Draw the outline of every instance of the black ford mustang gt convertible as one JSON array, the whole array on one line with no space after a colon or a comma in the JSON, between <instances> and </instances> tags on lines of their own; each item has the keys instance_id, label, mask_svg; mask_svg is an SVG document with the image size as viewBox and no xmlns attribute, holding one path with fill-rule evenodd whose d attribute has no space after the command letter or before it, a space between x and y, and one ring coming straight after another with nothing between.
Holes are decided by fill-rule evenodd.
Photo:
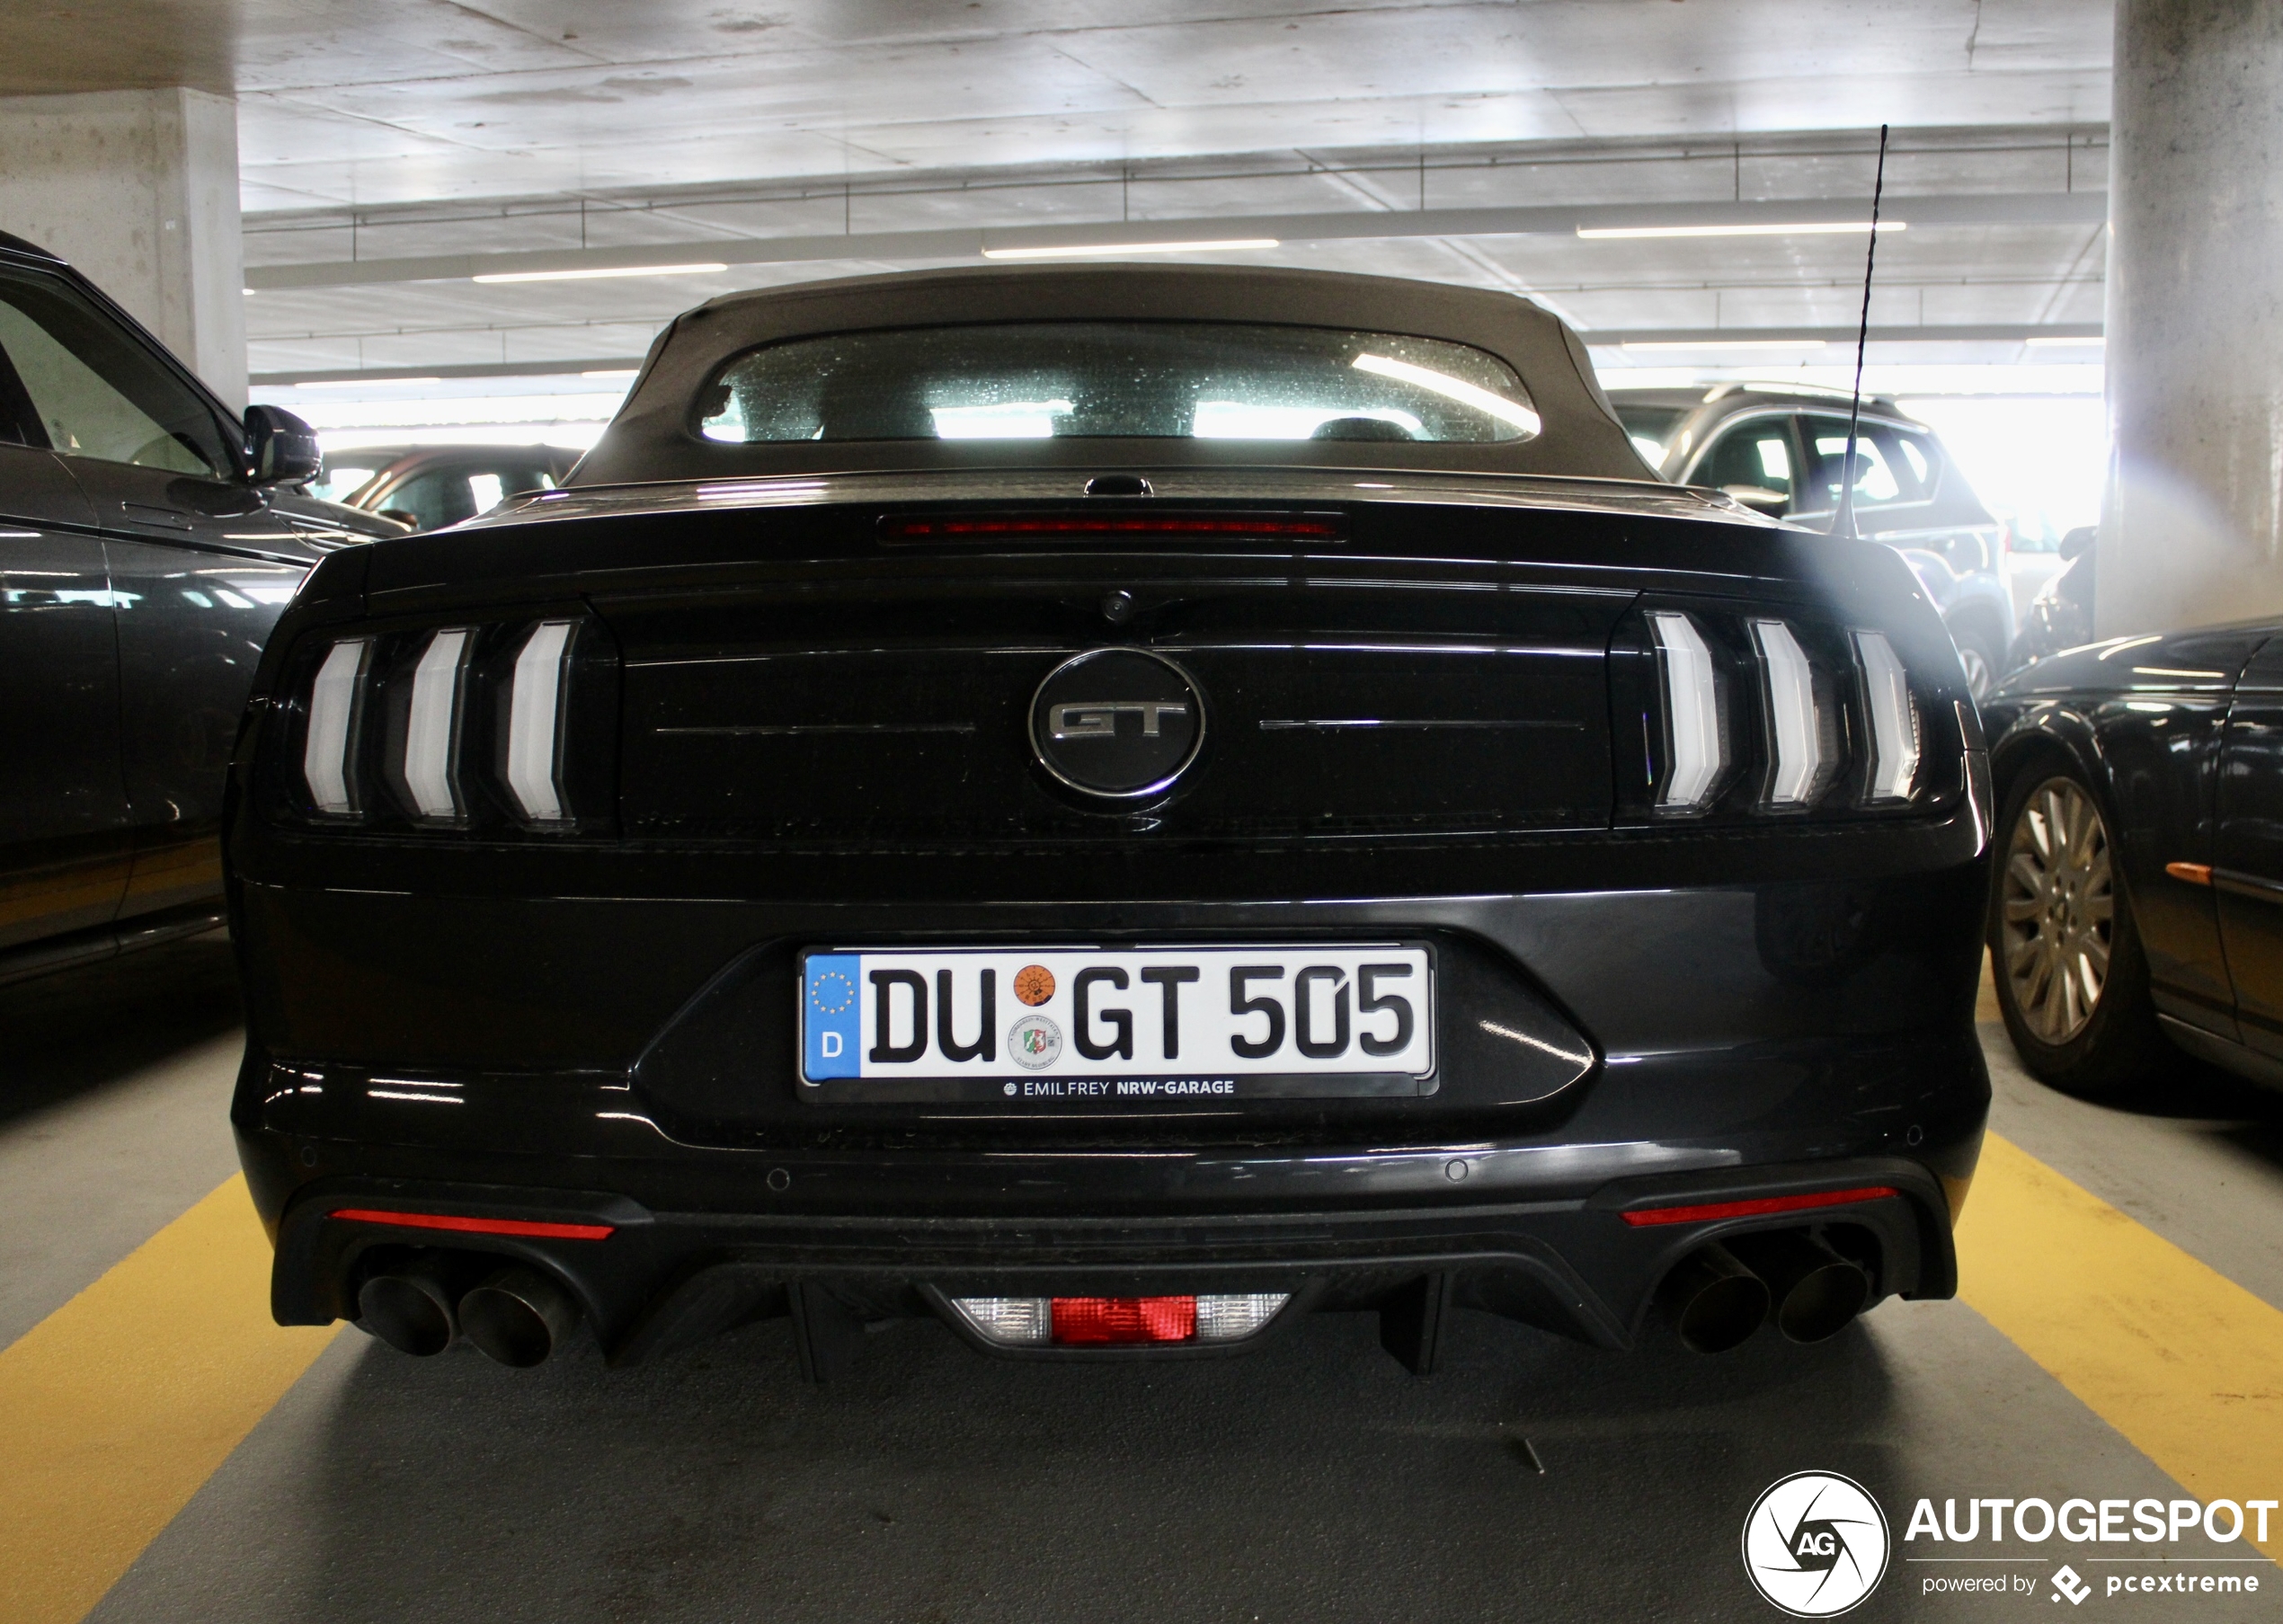
<instances>
[{"instance_id":1,"label":"black ford mustang gt convertible","mask_svg":"<svg viewBox=\"0 0 2283 1624\"><path fill-rule=\"evenodd\" d=\"M1811 1341L1884 1296L1944 1297L1989 1094L1972 1022L1989 837L1987 759L1954 648L1893 550L1806 533L1648 475L1563 324L1517 297L1390 280L1254 270L1060 269L902 275L719 299L662 336L616 422L567 484L441 537L404 537L325 560L271 639L235 760L228 857L252 1034L233 1118L275 1249L274 1313L287 1324L347 1318L416 1353L466 1338L511 1364L541 1360L584 1325L617 1364L776 1314L814 1378L873 1320L932 1313L980 1350L1019 1357L1203 1356L1246 1350L1310 1310L1376 1311L1388 1349L1423 1370L1461 1306L1623 1349L1659 1324L1708 1351L1773 1326Z\"/></svg>"}]
</instances>

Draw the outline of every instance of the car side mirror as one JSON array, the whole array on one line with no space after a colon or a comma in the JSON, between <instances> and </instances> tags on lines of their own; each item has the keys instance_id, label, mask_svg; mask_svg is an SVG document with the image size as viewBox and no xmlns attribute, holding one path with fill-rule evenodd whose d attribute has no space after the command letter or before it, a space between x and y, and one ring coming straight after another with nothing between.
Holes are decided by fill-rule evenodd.
<instances>
[{"instance_id":1,"label":"car side mirror","mask_svg":"<svg viewBox=\"0 0 2283 1624\"><path fill-rule=\"evenodd\" d=\"M261 486L299 484L315 477L321 470L323 459L315 431L306 422L291 413L272 406L256 405L248 408L244 418L253 484Z\"/></svg>"},{"instance_id":2,"label":"car side mirror","mask_svg":"<svg viewBox=\"0 0 2283 1624\"><path fill-rule=\"evenodd\" d=\"M2072 529L2063 536L2056 549L2058 555L2065 560L2074 560L2087 552L2093 546L2097 535L2097 526L2085 526Z\"/></svg>"},{"instance_id":3,"label":"car side mirror","mask_svg":"<svg viewBox=\"0 0 2283 1624\"><path fill-rule=\"evenodd\" d=\"M1722 487L1723 493L1753 510L1772 517L1781 517L1790 503L1790 493L1767 487L1745 484L1729 484Z\"/></svg>"}]
</instances>

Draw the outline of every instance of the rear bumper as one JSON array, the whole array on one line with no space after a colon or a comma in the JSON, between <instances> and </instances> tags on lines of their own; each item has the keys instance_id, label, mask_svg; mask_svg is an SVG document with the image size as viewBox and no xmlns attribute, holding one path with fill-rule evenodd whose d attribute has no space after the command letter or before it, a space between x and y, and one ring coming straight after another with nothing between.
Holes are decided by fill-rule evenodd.
<instances>
[{"instance_id":1,"label":"rear bumper","mask_svg":"<svg viewBox=\"0 0 2283 1624\"><path fill-rule=\"evenodd\" d=\"M240 880L236 899L253 1033L233 1114L257 1205L278 1239L273 1308L286 1324L348 1317L363 1271L440 1237L329 1216L342 1207L609 1225L599 1241L455 1235L453 1247L541 1264L573 1289L613 1361L642 1359L748 1318L832 1301L858 1318L930 1311L930 1295L1109 1295L1291 1290L1299 1307L1370 1309L1421 1299L1479 1306L1615 1349L1636 1340L1662 1274L1692 1247L1739 1229L1851 1225L1874 1255L1879 1295L1949 1296L1955 1282L1950 1229L1977 1158L1990 1089L1972 1018L1985 880L1981 832L1964 814L1950 824L1885 835L1693 844L1620 889L1418 894L1401 900L1207 903L724 901L352 892ZM1594 1052L1587 1075L1542 1099L1516 1092L1496 1060L1452 1045L1435 1095L1414 1100L1044 1118L889 1109L829 1111L794 1098L790 953L809 942L1014 939L1437 936L1475 969L1441 1011L1449 1032L1512 998L1559 1016ZM1787 1220L1628 1226L1623 1211L1871 1185L1897 1195ZM1604 867L1661 855L1611 847Z\"/></svg>"},{"instance_id":2,"label":"rear bumper","mask_svg":"<svg viewBox=\"0 0 2283 1624\"><path fill-rule=\"evenodd\" d=\"M1783 1228L1850 1229L1850 1254L1874 1258L1875 1294L1947 1298L1956 1287L1950 1220L1969 1181L1982 1131L1978 1115L1966 1132L1917 1158L1854 1158L1609 1179L1581 1194L1531 1195L1493 1147L1415 1152L1416 1170L1453 1189L1480 1177L1482 1199L1413 1204L1120 1216L879 1216L793 1211L692 1211L652 1207L624 1194L438 1178L322 1177L297 1188L278 1225L272 1309L280 1323L321 1323L354 1315L355 1283L374 1264L431 1244L536 1264L562 1279L579 1299L612 1364L632 1364L752 1319L795 1311L801 1291L822 1293L860 1319L932 1313L937 1296L1149 1295L1220 1291L1289 1291L1296 1311L1389 1309L1428 1297L1506 1316L1613 1350L1634 1344L1665 1273L1697 1246L1738 1233ZM1895 1194L1784 1214L1637 1226L1624 1213L1865 1188L1889 1188ZM608 1229L596 1239L449 1232L335 1216L350 1209ZM288 1146L276 1135L240 1133L242 1155L262 1185L285 1176ZM789 1195L802 1176L775 1165L754 1175ZM1451 1169L1472 1166L1485 1172L1454 1180Z\"/></svg>"}]
</instances>

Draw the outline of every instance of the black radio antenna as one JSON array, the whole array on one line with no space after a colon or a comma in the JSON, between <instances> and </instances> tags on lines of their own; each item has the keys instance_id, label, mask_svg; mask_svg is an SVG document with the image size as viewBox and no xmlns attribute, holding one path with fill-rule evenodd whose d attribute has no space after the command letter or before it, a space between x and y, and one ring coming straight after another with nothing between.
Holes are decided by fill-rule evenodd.
<instances>
[{"instance_id":1,"label":"black radio antenna","mask_svg":"<svg viewBox=\"0 0 2283 1624\"><path fill-rule=\"evenodd\" d=\"M1840 477L1841 488L1839 501L1830 534L1856 539L1854 495L1862 380L1880 207L1883 191L1883 170L1888 138L1888 125L1880 128L1862 302L1859 328L1848 434Z\"/></svg>"}]
</instances>

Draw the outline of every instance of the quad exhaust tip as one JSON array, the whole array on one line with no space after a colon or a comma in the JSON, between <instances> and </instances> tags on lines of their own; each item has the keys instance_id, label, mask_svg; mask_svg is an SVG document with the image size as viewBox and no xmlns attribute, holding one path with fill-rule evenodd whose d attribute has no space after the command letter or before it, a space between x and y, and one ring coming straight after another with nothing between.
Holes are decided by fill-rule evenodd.
<instances>
[{"instance_id":1,"label":"quad exhaust tip","mask_svg":"<svg viewBox=\"0 0 2283 1624\"><path fill-rule=\"evenodd\" d=\"M568 1292L551 1277L527 1266L503 1268L459 1299L458 1316L461 1331L479 1350L498 1362L514 1368L530 1368L544 1362L566 1342L580 1323L580 1309Z\"/></svg>"},{"instance_id":2,"label":"quad exhaust tip","mask_svg":"<svg viewBox=\"0 0 2283 1624\"><path fill-rule=\"evenodd\" d=\"M1712 1242L1690 1254L1668 1273L1657 1294L1683 1345L1694 1352L1709 1353L1729 1351L1748 1338L1768 1315L1771 1297L1767 1286L1723 1246Z\"/></svg>"},{"instance_id":3,"label":"quad exhaust tip","mask_svg":"<svg viewBox=\"0 0 2283 1624\"><path fill-rule=\"evenodd\" d=\"M1783 1230L1734 1238L1729 1244L1734 1254L1767 1284L1776 1327L1787 1339L1799 1344L1814 1344L1835 1335L1861 1312L1870 1296L1870 1282L1865 1270L1805 1231Z\"/></svg>"},{"instance_id":4,"label":"quad exhaust tip","mask_svg":"<svg viewBox=\"0 0 2283 1624\"><path fill-rule=\"evenodd\" d=\"M1674 1266L1658 1289L1657 1300L1686 1348L1707 1354L1728 1351L1746 1341L1767 1318L1792 1343L1811 1344L1828 1339L1854 1319L1869 1301L1872 1284L1865 1268L1804 1230L1781 1230L1735 1237L1700 1247Z\"/></svg>"},{"instance_id":5,"label":"quad exhaust tip","mask_svg":"<svg viewBox=\"0 0 2283 1624\"><path fill-rule=\"evenodd\" d=\"M492 1359L513 1368L529 1368L545 1362L570 1338L582 1317L574 1298L550 1275L522 1265L496 1269L472 1289L462 1290L468 1279L482 1276L486 1260L467 1255L432 1253L368 1277L357 1294L360 1324L391 1347L417 1358L440 1354L463 1336Z\"/></svg>"},{"instance_id":6,"label":"quad exhaust tip","mask_svg":"<svg viewBox=\"0 0 2283 1624\"><path fill-rule=\"evenodd\" d=\"M448 1257L431 1255L403 1266L372 1275L364 1282L358 1293L359 1321L374 1335L398 1351L421 1358L442 1353L459 1335L454 1272Z\"/></svg>"}]
</instances>

